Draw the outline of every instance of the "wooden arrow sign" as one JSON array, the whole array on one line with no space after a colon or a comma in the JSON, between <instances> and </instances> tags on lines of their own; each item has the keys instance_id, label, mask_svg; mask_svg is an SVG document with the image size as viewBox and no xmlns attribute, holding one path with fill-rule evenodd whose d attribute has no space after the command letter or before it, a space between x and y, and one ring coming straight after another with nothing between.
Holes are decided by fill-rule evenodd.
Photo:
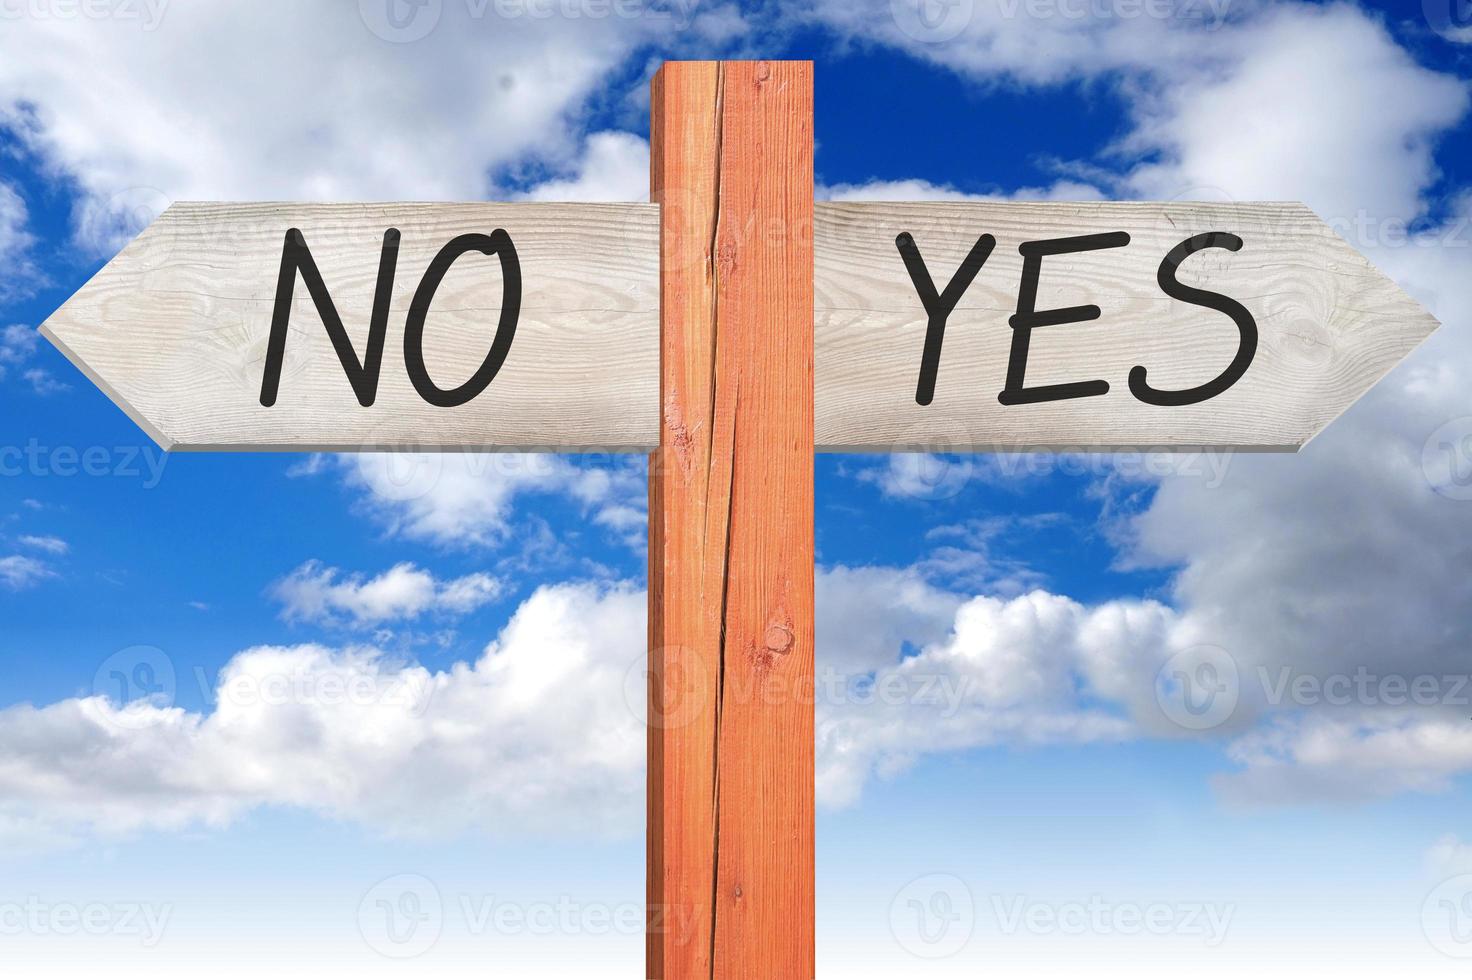
<instances>
[{"instance_id":1,"label":"wooden arrow sign","mask_svg":"<svg viewBox=\"0 0 1472 980\"><path fill-rule=\"evenodd\" d=\"M819 446L836 450L1223 449L1295 450L1332 421L1436 328L1435 320L1301 204L1099 203L827 204L816 209L816 436Z\"/></svg>"},{"instance_id":2,"label":"wooden arrow sign","mask_svg":"<svg viewBox=\"0 0 1472 980\"><path fill-rule=\"evenodd\" d=\"M1436 322L1307 209L1295 204L821 204L814 209L816 441L819 451L1232 448L1292 451L1320 431L1431 332ZM649 451L658 439L658 209L651 205L180 205L170 209L43 325L43 332L166 449L544 448Z\"/></svg>"},{"instance_id":3,"label":"wooden arrow sign","mask_svg":"<svg viewBox=\"0 0 1472 980\"><path fill-rule=\"evenodd\" d=\"M42 326L42 332L165 449L263 450L540 448L564 452L583 447L645 451L658 441L658 207L645 204L429 204L423 205L174 204Z\"/></svg>"}]
</instances>

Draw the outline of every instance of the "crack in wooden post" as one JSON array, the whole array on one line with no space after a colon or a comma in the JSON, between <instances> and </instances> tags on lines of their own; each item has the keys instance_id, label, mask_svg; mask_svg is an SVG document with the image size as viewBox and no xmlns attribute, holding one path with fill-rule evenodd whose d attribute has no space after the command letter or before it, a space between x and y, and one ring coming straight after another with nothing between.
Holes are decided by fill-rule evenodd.
<instances>
[{"instance_id":1,"label":"crack in wooden post","mask_svg":"<svg viewBox=\"0 0 1472 980\"><path fill-rule=\"evenodd\" d=\"M650 468L650 659L647 976L672 979L745 977L808 980L814 975L813 806L813 410L812 65L807 62L666 63L651 85L651 192L661 205L661 443Z\"/></svg>"}]
</instances>

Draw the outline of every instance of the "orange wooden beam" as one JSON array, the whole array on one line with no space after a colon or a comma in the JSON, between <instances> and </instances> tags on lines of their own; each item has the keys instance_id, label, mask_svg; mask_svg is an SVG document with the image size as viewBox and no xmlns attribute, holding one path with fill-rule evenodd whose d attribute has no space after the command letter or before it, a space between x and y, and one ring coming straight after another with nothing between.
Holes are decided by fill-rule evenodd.
<instances>
[{"instance_id":1,"label":"orange wooden beam","mask_svg":"<svg viewBox=\"0 0 1472 980\"><path fill-rule=\"evenodd\" d=\"M672 979L749 977L764 980L808 980L814 976L813 451L812 63L808 62L666 63L652 82L650 191L662 205L662 436L650 473L650 705L648 796L648 977Z\"/></svg>"}]
</instances>

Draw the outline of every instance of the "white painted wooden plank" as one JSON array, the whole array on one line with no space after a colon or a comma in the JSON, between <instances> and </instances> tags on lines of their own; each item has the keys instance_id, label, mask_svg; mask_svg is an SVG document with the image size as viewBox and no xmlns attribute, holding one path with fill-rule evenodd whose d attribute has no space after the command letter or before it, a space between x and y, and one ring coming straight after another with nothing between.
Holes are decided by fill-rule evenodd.
<instances>
[{"instance_id":1,"label":"white painted wooden plank","mask_svg":"<svg viewBox=\"0 0 1472 980\"><path fill-rule=\"evenodd\" d=\"M175 204L43 325L43 333L165 448L223 450L516 449L649 451L658 441L658 208L648 204L180 204ZM406 375L403 338L407 313L421 277L442 247L459 235L489 233L504 228L515 245L522 278L520 317L505 362L488 388L464 406L440 407L425 402ZM260 401L284 238L290 228L300 229L360 360L365 354L385 231L396 227L401 235L377 397L371 408L360 405L302 277L297 277L277 401L267 408ZM482 363L495 336L502 303L502 273L498 257L469 252L454 263L434 297L424 331L425 367L438 388L453 389L467 380Z\"/></svg>"},{"instance_id":2,"label":"white painted wooden plank","mask_svg":"<svg viewBox=\"0 0 1472 980\"><path fill-rule=\"evenodd\" d=\"M1433 319L1301 204L997 203L820 204L815 211L815 348L817 447L827 451L984 451L1230 448L1293 451L1323 428L1436 328ZM502 449L648 451L658 439L658 221L656 205L518 204L413 205L183 204L173 207L43 325L44 333L164 447L215 450ZM428 404L404 370L403 332L412 297L433 257L452 237L506 228L516 245L524 291L516 336L500 374L478 398L452 409ZM278 400L265 408L261 392L284 236L300 227L359 357L365 350L385 229L398 228L401 237L377 401L360 406L304 282L296 280ZM503 284L497 259L470 253L454 264L434 298L426 327L425 366L437 385L451 389L468 378L485 357L500 314ZM1129 245L1042 259L1036 308L1097 305L1098 320L1035 328L1027 361L1027 386L1107 380L1107 395L1031 404L1002 405L1023 269L1022 242L1119 232L1129 234ZM1183 240L1206 232L1228 232L1242 240L1239 251L1209 248L1183 260L1178 280L1237 300L1255 320L1259 343L1250 367L1228 390L1195 405L1161 406L1142 403L1128 388L1130 369L1142 365L1156 389L1193 388L1220 374L1239 348L1239 330L1227 314L1167 296L1157 279L1161 260ZM940 292L981 234L995 236L995 246L948 318L932 402L915 400L928 319L895 240L910 234Z\"/></svg>"},{"instance_id":3,"label":"white painted wooden plank","mask_svg":"<svg viewBox=\"0 0 1472 980\"><path fill-rule=\"evenodd\" d=\"M815 210L816 441L821 451L982 451L1225 448L1293 451L1322 429L1435 329L1436 321L1301 204L966 203L822 203ZM1107 395L1005 407L997 399L1005 384L1023 266L1022 242L1121 231L1131 236L1128 246L1042 259L1037 310L1095 304L1103 315L1091 322L1039 327L1033 330L1026 373L1028 386L1104 379L1111 385ZM1216 377L1231 362L1240 342L1238 327L1223 313L1171 299L1157 284L1157 271L1166 253L1190 236L1228 231L1242 240L1241 250L1209 249L1184 259L1179 281L1234 298L1254 316L1260 336L1256 355L1242 378L1218 396L1194 405L1167 407L1144 404L1128 390L1130 368L1143 365L1153 388L1192 388ZM996 246L948 320L932 404L920 406L915 398L928 319L895 243L901 233L911 234L940 292L981 234L994 235Z\"/></svg>"}]
</instances>

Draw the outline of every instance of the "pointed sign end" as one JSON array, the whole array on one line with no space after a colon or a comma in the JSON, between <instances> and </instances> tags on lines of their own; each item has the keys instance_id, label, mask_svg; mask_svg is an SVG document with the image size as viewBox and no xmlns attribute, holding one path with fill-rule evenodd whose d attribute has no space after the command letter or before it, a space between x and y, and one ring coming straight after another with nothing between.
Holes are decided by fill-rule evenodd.
<instances>
[{"instance_id":1,"label":"pointed sign end","mask_svg":"<svg viewBox=\"0 0 1472 980\"><path fill-rule=\"evenodd\" d=\"M96 372L60 337L55 322L58 317L54 315L38 327L38 332L116 405L162 450L167 453L175 448L176 441L147 419L142 413Z\"/></svg>"}]
</instances>

